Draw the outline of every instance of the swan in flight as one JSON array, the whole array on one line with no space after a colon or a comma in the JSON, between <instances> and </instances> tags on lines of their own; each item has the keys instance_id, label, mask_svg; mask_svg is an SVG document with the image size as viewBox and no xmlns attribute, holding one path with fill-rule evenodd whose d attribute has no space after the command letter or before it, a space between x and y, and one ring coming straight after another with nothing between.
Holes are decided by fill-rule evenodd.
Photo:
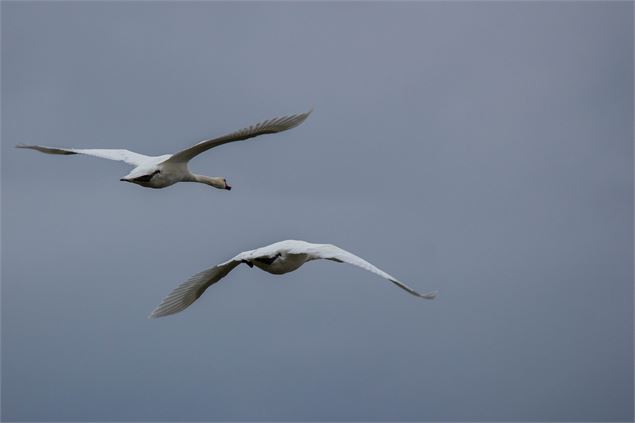
<instances>
[{"instance_id":1,"label":"swan in flight","mask_svg":"<svg viewBox=\"0 0 635 423\"><path fill-rule=\"evenodd\" d=\"M247 264L250 268L254 266L273 274L284 274L295 270L310 260L324 259L353 265L376 274L386 279L415 296L426 299L432 299L436 298L436 292L419 293L373 265L359 257L336 246L328 244L315 244L297 240L286 240L253 250L242 252L230 260L196 274L173 290L151 314L150 319L174 314L185 309L201 296L206 289L226 276L232 270L240 264Z\"/></svg>"},{"instance_id":2,"label":"swan in flight","mask_svg":"<svg viewBox=\"0 0 635 423\"><path fill-rule=\"evenodd\" d=\"M15 147L33 149L44 153L64 155L83 154L113 160L122 161L135 167L130 173L119 180L153 188L163 188L179 182L197 182L206 184L216 188L230 190L231 188L224 177L211 177L190 173L187 164L192 158L212 148L231 142L246 140L260 135L281 132L298 126L308 117L312 110L305 113L276 118L261 122L217 138L205 140L176 153L158 156L148 156L123 149L83 149L50 147L35 145L19 145Z\"/></svg>"}]
</instances>

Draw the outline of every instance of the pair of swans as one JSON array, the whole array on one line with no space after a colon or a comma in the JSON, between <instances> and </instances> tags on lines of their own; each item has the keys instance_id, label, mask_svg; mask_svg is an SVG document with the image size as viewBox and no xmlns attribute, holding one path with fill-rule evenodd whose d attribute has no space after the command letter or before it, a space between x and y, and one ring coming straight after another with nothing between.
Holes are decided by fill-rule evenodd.
<instances>
[{"instance_id":1,"label":"pair of swans","mask_svg":"<svg viewBox=\"0 0 635 423\"><path fill-rule=\"evenodd\" d=\"M239 254L227 261L196 274L173 290L152 313L149 317L154 318L170 315L181 311L190 306L210 286L226 276L240 264L246 264L251 268L255 266L262 270L274 274L283 274L296 270L306 262L321 259L350 264L371 272L388 280L409 293L420 298L431 299L435 298L436 292L419 293L363 259L349 252L330 244L316 244L295 240L286 240ZM260 135L277 133L291 129L303 123L312 111L268 120L242 129L220 137L202 141L177 153L158 156L149 156L122 149L88 149L62 148L33 145L20 145L16 147L36 150L48 154L66 155L83 154L113 160L122 161L133 166L134 170L119 180L150 188L164 188L179 182L194 182L203 183L219 189L232 190L225 177L212 177L191 173L187 163L193 158L210 149L227 143L246 140Z\"/></svg>"}]
</instances>

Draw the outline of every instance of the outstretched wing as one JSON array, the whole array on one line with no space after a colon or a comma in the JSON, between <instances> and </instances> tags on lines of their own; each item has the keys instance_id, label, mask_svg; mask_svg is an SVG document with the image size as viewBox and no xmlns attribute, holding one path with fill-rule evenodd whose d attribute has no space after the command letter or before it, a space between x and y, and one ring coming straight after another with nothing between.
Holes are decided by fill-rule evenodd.
<instances>
[{"instance_id":1,"label":"outstretched wing","mask_svg":"<svg viewBox=\"0 0 635 423\"><path fill-rule=\"evenodd\" d=\"M336 246L328 244L321 245L313 245L306 248L306 252L319 259L326 259L338 262L351 264L380 276L390 281L399 287L405 290L411 294L424 299L433 299L437 296L437 291L420 293L399 281L394 277L383 271L361 258Z\"/></svg>"},{"instance_id":2,"label":"outstretched wing","mask_svg":"<svg viewBox=\"0 0 635 423\"><path fill-rule=\"evenodd\" d=\"M155 318L170 315L181 311L190 306L195 300L199 298L208 287L217 282L228 274L233 269L240 264L239 260L233 259L224 263L198 273L191 277L186 281L182 283L169 294L154 311L150 314L149 318Z\"/></svg>"},{"instance_id":3,"label":"outstretched wing","mask_svg":"<svg viewBox=\"0 0 635 423\"><path fill-rule=\"evenodd\" d=\"M312 110L305 113L276 118L258 123L221 137L202 141L191 147L174 154L167 162L186 162L209 149L231 142L246 140L260 135L281 132L295 127L301 124L308 117Z\"/></svg>"},{"instance_id":4,"label":"outstretched wing","mask_svg":"<svg viewBox=\"0 0 635 423\"><path fill-rule=\"evenodd\" d=\"M16 147L36 150L48 154L66 155L81 154L88 155L111 160L122 161L131 165L138 166L147 161L151 157L123 149L84 149L64 148L50 147L35 145L17 145Z\"/></svg>"}]
</instances>

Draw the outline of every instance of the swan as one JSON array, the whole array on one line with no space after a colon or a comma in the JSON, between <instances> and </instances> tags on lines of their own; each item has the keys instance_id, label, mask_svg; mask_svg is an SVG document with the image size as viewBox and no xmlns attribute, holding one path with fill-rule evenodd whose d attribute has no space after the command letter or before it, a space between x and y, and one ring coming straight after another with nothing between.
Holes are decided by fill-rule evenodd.
<instances>
[{"instance_id":1,"label":"swan","mask_svg":"<svg viewBox=\"0 0 635 423\"><path fill-rule=\"evenodd\" d=\"M426 299L435 299L437 291L421 294L363 259L351 253L331 244L316 244L298 240L286 240L252 250L243 252L225 262L198 273L194 275L174 289L148 317L155 318L171 315L184 310L200 297L207 288L229 274L229 272L241 264L246 264L251 268L255 266L267 272L278 275L283 274L296 270L306 262L319 259L324 259L353 265L376 274L386 279L415 296Z\"/></svg>"},{"instance_id":2,"label":"swan","mask_svg":"<svg viewBox=\"0 0 635 423\"><path fill-rule=\"evenodd\" d=\"M122 161L135 167L131 172L119 180L151 188L164 188L179 182L197 182L206 184L219 189L232 190L224 177L212 177L194 174L189 171L187 164L194 157L212 148L231 142L246 140L260 135L281 132L298 126L307 118L313 109L304 113L270 119L217 138L205 140L176 153L158 156L148 156L123 149L83 149L50 147L37 145L17 145L16 147L36 150L43 153L63 155L83 154L111 160Z\"/></svg>"}]
</instances>

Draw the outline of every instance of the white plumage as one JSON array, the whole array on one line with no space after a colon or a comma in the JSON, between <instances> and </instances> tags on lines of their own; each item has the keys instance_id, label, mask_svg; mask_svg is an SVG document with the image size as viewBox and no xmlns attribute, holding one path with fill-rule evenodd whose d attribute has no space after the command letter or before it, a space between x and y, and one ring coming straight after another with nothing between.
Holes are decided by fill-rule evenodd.
<instances>
[{"instance_id":1,"label":"white plumage","mask_svg":"<svg viewBox=\"0 0 635 423\"><path fill-rule=\"evenodd\" d=\"M304 113L267 120L220 137L202 141L193 146L173 154L158 156L148 156L123 149L83 149L50 147L35 145L19 145L15 147L36 150L45 153L63 155L83 154L111 160L121 161L136 167L121 180L152 188L163 188L179 182L200 182L221 189L231 189L224 177L210 177L191 173L188 168L187 163L194 157L212 148L231 142L246 140L264 134L270 134L288 130L302 124L312 111Z\"/></svg>"},{"instance_id":2,"label":"white plumage","mask_svg":"<svg viewBox=\"0 0 635 423\"><path fill-rule=\"evenodd\" d=\"M253 250L243 252L225 262L196 274L173 290L152 313L149 317L154 318L173 314L182 311L198 299L207 288L226 276L241 263L256 267L273 274L283 274L296 270L305 263L312 260L323 259L350 264L376 274L386 279L415 296L426 299L434 299L437 292L420 293L399 281L392 276L359 257L336 246L329 244L315 244L303 241L293 240L286 240Z\"/></svg>"}]
</instances>

